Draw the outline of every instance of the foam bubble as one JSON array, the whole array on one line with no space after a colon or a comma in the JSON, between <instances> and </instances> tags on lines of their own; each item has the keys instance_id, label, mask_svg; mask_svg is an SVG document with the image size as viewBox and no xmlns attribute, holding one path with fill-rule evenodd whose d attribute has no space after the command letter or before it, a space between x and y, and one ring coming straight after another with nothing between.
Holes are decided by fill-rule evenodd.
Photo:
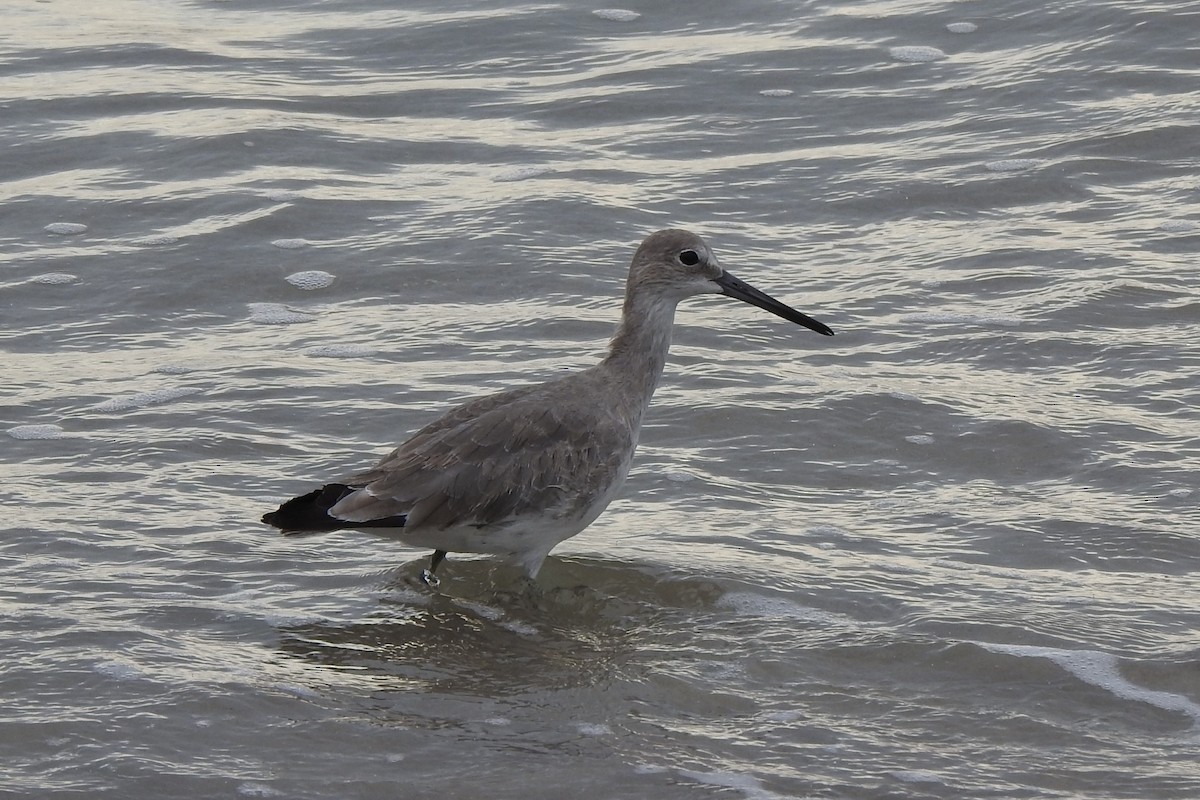
<instances>
[{"instance_id":1,"label":"foam bubble","mask_svg":"<svg viewBox=\"0 0 1200 800\"><path fill-rule=\"evenodd\" d=\"M282 249L300 249L306 247L311 243L307 240L302 238L282 238L273 240L272 239L271 244L276 247Z\"/></svg>"},{"instance_id":2,"label":"foam bubble","mask_svg":"<svg viewBox=\"0 0 1200 800\"><path fill-rule=\"evenodd\" d=\"M314 314L299 311L277 303L252 303L248 304L250 311L250 321L262 324L290 324L308 322L317 318Z\"/></svg>"},{"instance_id":3,"label":"foam bubble","mask_svg":"<svg viewBox=\"0 0 1200 800\"><path fill-rule=\"evenodd\" d=\"M127 410L166 403L199 392L199 389L188 387L173 387L144 392L113 398L94 406L94 410L102 412L114 412Z\"/></svg>"},{"instance_id":4,"label":"foam bubble","mask_svg":"<svg viewBox=\"0 0 1200 800\"><path fill-rule=\"evenodd\" d=\"M31 424L12 427L7 429L7 434L14 439L26 440L45 439L60 439L68 436L61 426L53 424Z\"/></svg>"},{"instance_id":5,"label":"foam bubble","mask_svg":"<svg viewBox=\"0 0 1200 800\"><path fill-rule=\"evenodd\" d=\"M1088 650L1071 650L1041 646L976 642L978 646L993 652L1021 657L1044 658L1053 662L1084 682L1103 689L1122 699L1144 703L1161 709L1183 713L1200 724L1200 705L1183 695L1141 687L1125 679L1120 673L1117 656L1100 651Z\"/></svg>"},{"instance_id":6,"label":"foam bubble","mask_svg":"<svg viewBox=\"0 0 1200 800\"><path fill-rule=\"evenodd\" d=\"M165 364L154 367L151 372L170 375L176 375L187 374L193 371L191 368L182 365L170 364Z\"/></svg>"},{"instance_id":7,"label":"foam bubble","mask_svg":"<svg viewBox=\"0 0 1200 800\"><path fill-rule=\"evenodd\" d=\"M641 14L631 10L616 8L605 8L603 9L596 9L592 13L596 16L606 20L620 22L630 22L640 18Z\"/></svg>"},{"instance_id":8,"label":"foam bubble","mask_svg":"<svg viewBox=\"0 0 1200 800\"><path fill-rule=\"evenodd\" d=\"M983 168L993 172L1007 172L1027 170L1041 165L1043 163L1040 159L1018 158L1011 159L1003 159L986 162Z\"/></svg>"},{"instance_id":9,"label":"foam bubble","mask_svg":"<svg viewBox=\"0 0 1200 800\"><path fill-rule=\"evenodd\" d=\"M1182 498L1190 496L1193 490L1189 488L1181 487L1168 490L1167 494L1173 497Z\"/></svg>"},{"instance_id":10,"label":"foam bubble","mask_svg":"<svg viewBox=\"0 0 1200 800\"><path fill-rule=\"evenodd\" d=\"M498 173L494 176L493 180L499 182L511 182L523 180L539 176L553 172L553 168L542 166L525 166L523 167L516 167L504 170Z\"/></svg>"},{"instance_id":11,"label":"foam bubble","mask_svg":"<svg viewBox=\"0 0 1200 800\"><path fill-rule=\"evenodd\" d=\"M293 273L285 278L287 282L301 289L308 291L327 288L335 282L336 276L328 272L317 270L310 270Z\"/></svg>"},{"instance_id":12,"label":"foam bubble","mask_svg":"<svg viewBox=\"0 0 1200 800\"><path fill-rule=\"evenodd\" d=\"M56 222L45 225L44 230L49 233L59 235L75 235L80 234L88 230L88 226L82 223L60 222Z\"/></svg>"},{"instance_id":13,"label":"foam bubble","mask_svg":"<svg viewBox=\"0 0 1200 800\"><path fill-rule=\"evenodd\" d=\"M1159 224L1158 229L1165 232L1177 232L1188 233L1200 230L1200 223L1189 220L1169 220Z\"/></svg>"},{"instance_id":14,"label":"foam bubble","mask_svg":"<svg viewBox=\"0 0 1200 800\"><path fill-rule=\"evenodd\" d=\"M611 727L605 724L599 723L576 723L576 729L582 734L588 736L599 736L610 735L614 732Z\"/></svg>"},{"instance_id":15,"label":"foam bubble","mask_svg":"<svg viewBox=\"0 0 1200 800\"><path fill-rule=\"evenodd\" d=\"M72 274L55 272L34 276L29 279L29 283L43 284L48 285L64 285L73 283L79 280L78 276Z\"/></svg>"},{"instance_id":16,"label":"foam bubble","mask_svg":"<svg viewBox=\"0 0 1200 800\"><path fill-rule=\"evenodd\" d=\"M695 476L683 472L675 471L669 471L663 474L665 478L671 481L681 483L689 482L695 479Z\"/></svg>"},{"instance_id":17,"label":"foam bubble","mask_svg":"<svg viewBox=\"0 0 1200 800\"><path fill-rule=\"evenodd\" d=\"M292 190L273 190L268 192L264 195L266 199L275 202L288 202L300 199L304 196L300 192Z\"/></svg>"},{"instance_id":18,"label":"foam bubble","mask_svg":"<svg viewBox=\"0 0 1200 800\"><path fill-rule=\"evenodd\" d=\"M236 787L237 794L248 797L277 797L284 796L284 792L275 789L265 784L254 782L245 782Z\"/></svg>"},{"instance_id":19,"label":"foam bubble","mask_svg":"<svg viewBox=\"0 0 1200 800\"><path fill-rule=\"evenodd\" d=\"M975 23L967 22L954 22L946 25L946 29L952 33L961 34L973 33L979 28Z\"/></svg>"},{"instance_id":20,"label":"foam bubble","mask_svg":"<svg viewBox=\"0 0 1200 800\"><path fill-rule=\"evenodd\" d=\"M794 91L789 89L765 89L759 91L759 95L769 97L786 97L794 95Z\"/></svg>"},{"instance_id":21,"label":"foam bubble","mask_svg":"<svg viewBox=\"0 0 1200 800\"><path fill-rule=\"evenodd\" d=\"M328 345L309 347L302 351L304 355L312 357L335 358L352 358L372 356L376 351L370 347L349 344L347 345Z\"/></svg>"},{"instance_id":22,"label":"foam bubble","mask_svg":"<svg viewBox=\"0 0 1200 800\"><path fill-rule=\"evenodd\" d=\"M946 58L946 53L935 47L915 45L889 47L889 54L896 60L913 63L929 62Z\"/></svg>"},{"instance_id":23,"label":"foam bubble","mask_svg":"<svg viewBox=\"0 0 1200 800\"><path fill-rule=\"evenodd\" d=\"M923 445L929 445L934 443L934 437L924 434L917 434L904 437L906 441L914 444Z\"/></svg>"}]
</instances>

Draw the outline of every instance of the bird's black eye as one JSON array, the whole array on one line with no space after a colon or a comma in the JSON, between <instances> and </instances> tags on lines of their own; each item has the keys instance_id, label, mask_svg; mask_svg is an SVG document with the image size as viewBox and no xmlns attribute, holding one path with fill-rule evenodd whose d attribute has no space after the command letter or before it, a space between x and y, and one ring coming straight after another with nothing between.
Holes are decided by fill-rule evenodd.
<instances>
[{"instance_id":1,"label":"bird's black eye","mask_svg":"<svg viewBox=\"0 0 1200 800\"><path fill-rule=\"evenodd\" d=\"M701 260L697 252L689 249L681 251L678 256L679 261L686 266L692 266L697 264Z\"/></svg>"}]
</instances>

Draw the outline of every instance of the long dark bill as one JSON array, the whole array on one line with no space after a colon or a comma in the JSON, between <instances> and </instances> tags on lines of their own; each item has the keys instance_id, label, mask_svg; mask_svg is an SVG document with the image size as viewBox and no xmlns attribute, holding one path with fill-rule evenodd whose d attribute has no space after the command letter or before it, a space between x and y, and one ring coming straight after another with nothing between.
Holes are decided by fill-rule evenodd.
<instances>
[{"instance_id":1,"label":"long dark bill","mask_svg":"<svg viewBox=\"0 0 1200 800\"><path fill-rule=\"evenodd\" d=\"M803 326L823 335L830 336L835 334L827 325L792 308L739 279L726 270L722 275L714 280L725 296L731 297L761 308L785 319Z\"/></svg>"}]
</instances>

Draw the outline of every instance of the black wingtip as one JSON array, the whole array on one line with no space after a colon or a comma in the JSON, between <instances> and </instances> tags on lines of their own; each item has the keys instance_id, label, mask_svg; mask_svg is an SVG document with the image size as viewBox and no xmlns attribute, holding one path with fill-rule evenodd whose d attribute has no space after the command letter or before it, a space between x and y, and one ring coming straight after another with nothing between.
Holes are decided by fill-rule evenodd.
<instances>
[{"instance_id":1,"label":"black wingtip","mask_svg":"<svg viewBox=\"0 0 1200 800\"><path fill-rule=\"evenodd\" d=\"M331 516L328 511L341 500L361 487L350 486L342 484L327 484L321 488L286 501L277 510L263 515L262 522L279 529L286 534L294 534L326 532L347 528L367 528L374 527L387 528L404 527L406 516L402 515L364 522L351 522Z\"/></svg>"},{"instance_id":2,"label":"black wingtip","mask_svg":"<svg viewBox=\"0 0 1200 800\"><path fill-rule=\"evenodd\" d=\"M300 531L333 531L347 526L346 522L330 516L328 510L347 494L354 492L354 488L340 484L329 484L307 494L299 496L285 502L275 511L263 515L262 522L287 532Z\"/></svg>"}]
</instances>

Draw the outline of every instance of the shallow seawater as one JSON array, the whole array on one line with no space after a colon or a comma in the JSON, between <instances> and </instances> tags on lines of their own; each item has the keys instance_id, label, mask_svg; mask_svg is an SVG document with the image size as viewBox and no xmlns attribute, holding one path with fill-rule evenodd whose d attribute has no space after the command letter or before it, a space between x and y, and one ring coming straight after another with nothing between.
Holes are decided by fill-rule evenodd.
<instances>
[{"instance_id":1,"label":"shallow seawater","mask_svg":"<svg viewBox=\"0 0 1200 800\"><path fill-rule=\"evenodd\" d=\"M6 149L0 221L0 465L5 516L1 538L4 792L31 797L461 797L1192 798L1200 796L1200 302L1195 3L645 3L627 6L481 3L52 1L18 4L7 12L3 72ZM628 256L646 233L670 225L703 233L729 270L833 327L831 340L724 298L694 298L680 307L671 358L624 493L593 526L552 553L532 594L511 566L452 554L437 593L415 581L429 553L354 534L283 539L257 519L314 482L364 467L454 401L588 365L600 356L617 317Z\"/></svg>"}]
</instances>

